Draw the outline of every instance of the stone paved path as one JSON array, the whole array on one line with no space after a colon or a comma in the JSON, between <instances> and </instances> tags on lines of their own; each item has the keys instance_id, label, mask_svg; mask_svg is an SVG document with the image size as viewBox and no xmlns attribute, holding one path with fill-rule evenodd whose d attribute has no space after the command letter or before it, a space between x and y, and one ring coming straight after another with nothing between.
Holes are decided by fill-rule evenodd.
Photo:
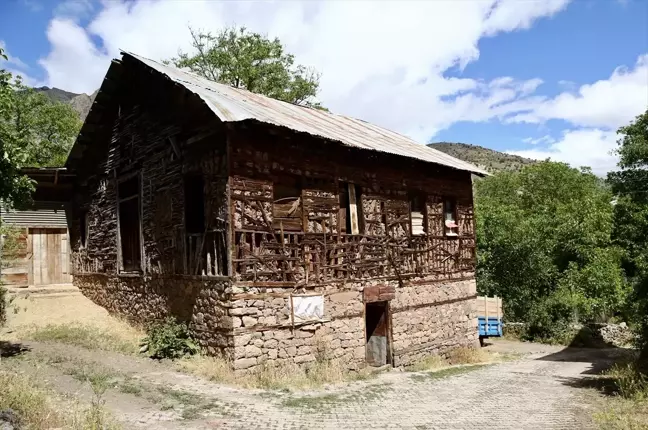
<instances>
[{"instance_id":1,"label":"stone paved path","mask_svg":"<svg viewBox=\"0 0 648 430\"><path fill-rule=\"evenodd\" d=\"M514 361L457 371L456 375L441 377L437 373L390 371L372 379L319 390L289 393L278 391L248 390L229 387L176 371L167 365L140 358L110 353L86 350L58 344L31 344L32 354L53 357L67 354L86 363L93 361L110 367L136 381L150 393L168 392L190 397L188 404L199 402L199 414L188 415L181 409L171 409L141 393L137 396L120 390L108 390L105 397L106 405L124 425L125 429L437 429L590 429L596 394L578 387L578 382L611 363L617 350L583 350L528 344L498 342L490 348L508 352L515 350L525 355ZM80 395L89 388L81 386L58 364L49 367L46 377L58 390ZM30 366L27 360L22 366Z\"/></svg>"},{"instance_id":2,"label":"stone paved path","mask_svg":"<svg viewBox=\"0 0 648 430\"><path fill-rule=\"evenodd\" d=\"M591 359L579 352L564 352L555 354L535 354L518 361L483 367L460 375L435 380L424 373L395 372L383 375L379 379L330 393L299 397L281 396L263 404L249 405L242 416L221 421L224 428L252 428L295 429L299 428L318 429L357 429L378 428L413 429L577 429L590 427L590 417L593 411L586 400L582 389L570 387L607 357L595 357ZM332 400L328 406L321 398Z\"/></svg>"}]
</instances>

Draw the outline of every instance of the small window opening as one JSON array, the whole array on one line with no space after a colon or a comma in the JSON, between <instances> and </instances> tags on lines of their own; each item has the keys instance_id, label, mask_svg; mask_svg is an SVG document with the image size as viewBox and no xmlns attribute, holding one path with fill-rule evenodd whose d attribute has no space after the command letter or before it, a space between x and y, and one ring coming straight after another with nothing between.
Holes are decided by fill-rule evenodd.
<instances>
[{"instance_id":1,"label":"small window opening","mask_svg":"<svg viewBox=\"0 0 648 430\"><path fill-rule=\"evenodd\" d=\"M425 212L426 214L425 205L426 200L424 195L420 193L415 193L410 195L410 208L411 230L412 235L425 235Z\"/></svg>"},{"instance_id":2,"label":"small window opening","mask_svg":"<svg viewBox=\"0 0 648 430\"><path fill-rule=\"evenodd\" d=\"M204 189L204 178L199 174L185 175L184 181L185 213L185 225L187 233L203 234L205 229L205 212Z\"/></svg>"},{"instance_id":3,"label":"small window opening","mask_svg":"<svg viewBox=\"0 0 648 430\"><path fill-rule=\"evenodd\" d=\"M80 243L82 247L86 247L87 243L89 228L89 217L88 212L84 210L80 214L79 218L80 236Z\"/></svg>"},{"instance_id":4,"label":"small window opening","mask_svg":"<svg viewBox=\"0 0 648 430\"><path fill-rule=\"evenodd\" d=\"M120 183L118 187L119 209L119 223L122 271L141 271L141 252L140 229L139 176L133 176L133 177Z\"/></svg>"},{"instance_id":5,"label":"small window opening","mask_svg":"<svg viewBox=\"0 0 648 430\"><path fill-rule=\"evenodd\" d=\"M454 237L458 236L458 226L456 218L456 202L454 199L450 199L446 198L444 201L444 227L445 235L448 236Z\"/></svg>"},{"instance_id":6,"label":"small window opening","mask_svg":"<svg viewBox=\"0 0 648 430\"><path fill-rule=\"evenodd\" d=\"M301 181L296 177L291 177L285 176L273 184L273 224L274 228L286 231L303 231L303 226L302 214Z\"/></svg>"}]
</instances>

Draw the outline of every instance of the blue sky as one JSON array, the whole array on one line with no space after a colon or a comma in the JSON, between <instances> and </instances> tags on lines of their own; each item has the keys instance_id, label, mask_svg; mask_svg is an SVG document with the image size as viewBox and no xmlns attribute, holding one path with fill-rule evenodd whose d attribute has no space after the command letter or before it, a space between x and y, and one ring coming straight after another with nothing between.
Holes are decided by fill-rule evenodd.
<instances>
[{"instance_id":1,"label":"blue sky","mask_svg":"<svg viewBox=\"0 0 648 430\"><path fill-rule=\"evenodd\" d=\"M179 48L190 50L187 25L214 30L236 23L281 38L301 63L317 68L322 74L320 100L334 111L361 118L412 136L417 141L460 141L537 158L549 157L576 165L590 165L600 175L614 168L615 160L610 151L614 146L614 130L648 107L648 2L639 0L538 0L433 1L391 4L385 2L253 3L131 0L124 2L9 0L0 4L0 39L11 58L4 67L24 75L31 84L53 86L76 92L91 92L98 87L110 60L122 48L159 60L173 56Z\"/></svg>"}]
</instances>

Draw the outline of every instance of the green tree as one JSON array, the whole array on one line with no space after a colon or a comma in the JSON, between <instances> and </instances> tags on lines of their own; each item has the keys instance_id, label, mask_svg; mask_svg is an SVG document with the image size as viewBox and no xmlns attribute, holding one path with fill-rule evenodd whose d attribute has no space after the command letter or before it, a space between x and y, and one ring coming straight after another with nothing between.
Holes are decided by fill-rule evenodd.
<instances>
[{"instance_id":1,"label":"green tree","mask_svg":"<svg viewBox=\"0 0 648 430\"><path fill-rule=\"evenodd\" d=\"M20 206L25 204L29 201L33 186L30 180L20 173L21 161L25 158L24 153L21 149L15 131L11 123L15 105L15 93L12 74L4 69L0 69L0 199L5 207ZM7 60L6 56L0 46L0 57Z\"/></svg>"},{"instance_id":2,"label":"green tree","mask_svg":"<svg viewBox=\"0 0 648 430\"><path fill-rule=\"evenodd\" d=\"M0 72L0 174L2 179L0 183L0 198L5 206L24 206L28 201L33 187L29 179L20 173L20 168L24 166L39 167L54 167L63 165L81 126L81 121L72 107L66 104L52 101L45 96L23 85L19 77L15 77L3 68ZM5 55L0 49L0 55L6 59Z\"/></svg>"},{"instance_id":3,"label":"green tree","mask_svg":"<svg viewBox=\"0 0 648 430\"><path fill-rule=\"evenodd\" d=\"M496 294L504 298L507 319L528 322L538 327L539 337L551 336L550 329L576 322L607 319L620 309L625 298L627 289L619 266L620 254L611 244L611 236L613 215L612 194L602 181L587 169L579 171L565 164L548 161L523 167L519 172L501 172L477 182L475 190L478 250L478 287L481 293L492 295Z\"/></svg>"},{"instance_id":4,"label":"green tree","mask_svg":"<svg viewBox=\"0 0 648 430\"><path fill-rule=\"evenodd\" d=\"M215 36L208 32L191 30L192 44L197 53L191 54L180 52L177 58L170 59L177 67L190 69L195 73L208 79L291 103L320 108L319 104L314 100L319 88L319 73L310 68L300 65L295 65L293 55L286 52L279 39L270 39L263 35L248 31L245 27L221 29Z\"/></svg>"},{"instance_id":5,"label":"green tree","mask_svg":"<svg viewBox=\"0 0 648 430\"><path fill-rule=\"evenodd\" d=\"M633 296L631 301L637 325L640 329L640 338L642 345L641 363L644 373L648 374L648 110L628 125L619 129L618 151L620 171L609 173L608 180L616 197L614 232L615 242L625 250L623 263L625 271L633 286Z\"/></svg>"},{"instance_id":6,"label":"green tree","mask_svg":"<svg viewBox=\"0 0 648 430\"><path fill-rule=\"evenodd\" d=\"M65 103L52 101L47 96L17 82L14 86L14 104L11 114L11 128L24 157L22 161L23 165L35 167L58 167L64 165L68 154L81 126L81 122L78 115L70 105Z\"/></svg>"}]
</instances>

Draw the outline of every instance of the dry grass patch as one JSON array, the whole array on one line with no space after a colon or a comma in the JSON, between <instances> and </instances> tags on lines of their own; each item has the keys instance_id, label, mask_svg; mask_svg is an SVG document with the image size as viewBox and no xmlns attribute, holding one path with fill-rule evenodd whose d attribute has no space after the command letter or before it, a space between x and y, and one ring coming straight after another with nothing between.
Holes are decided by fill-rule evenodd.
<instances>
[{"instance_id":1,"label":"dry grass patch","mask_svg":"<svg viewBox=\"0 0 648 430\"><path fill-rule=\"evenodd\" d=\"M181 369L206 378L212 381L248 388L277 389L297 389L314 388L329 384L339 383L368 378L372 375L369 370L354 372L348 370L337 360L320 360L300 366L292 363L283 365L264 365L253 371L244 373L236 373L230 368L230 363L221 358L202 356L198 355L179 360L178 364Z\"/></svg>"},{"instance_id":2,"label":"dry grass patch","mask_svg":"<svg viewBox=\"0 0 648 430\"><path fill-rule=\"evenodd\" d=\"M11 409L15 411L18 421L15 427L35 430L61 428L75 430L115 430L120 428L105 409L99 393L97 393L90 406L86 408L81 408L77 405L70 406L57 397L54 393L37 383L36 379L23 374L0 372L0 410Z\"/></svg>"},{"instance_id":3,"label":"dry grass patch","mask_svg":"<svg viewBox=\"0 0 648 430\"><path fill-rule=\"evenodd\" d=\"M143 331L130 325L126 322L112 316L103 308L97 305L79 293L74 294L33 294L29 296L16 296L13 306L17 309L17 313L8 315L6 339L10 341L19 341L27 339L43 341L51 341L82 346L87 348L107 350L130 353L138 351L139 342L144 336Z\"/></svg>"},{"instance_id":4,"label":"dry grass patch","mask_svg":"<svg viewBox=\"0 0 648 430\"><path fill-rule=\"evenodd\" d=\"M139 349L139 344L142 334L137 330L130 327L124 327L110 330L86 324L72 323L74 324L52 324L41 327L32 327L23 329L22 333L23 339L28 339L38 341L45 341L61 343L84 347L90 349L96 349L126 353L137 353Z\"/></svg>"},{"instance_id":5,"label":"dry grass patch","mask_svg":"<svg viewBox=\"0 0 648 430\"><path fill-rule=\"evenodd\" d=\"M406 368L408 371L417 372L436 370L444 368L449 366L449 363L442 357L438 355L430 355L412 365Z\"/></svg>"},{"instance_id":6,"label":"dry grass patch","mask_svg":"<svg viewBox=\"0 0 648 430\"><path fill-rule=\"evenodd\" d=\"M495 357L494 355L495 354L481 348L458 347L449 351L447 355L447 360L451 365L468 364L475 364L493 362Z\"/></svg>"},{"instance_id":7,"label":"dry grass patch","mask_svg":"<svg viewBox=\"0 0 648 430\"><path fill-rule=\"evenodd\" d=\"M436 371L446 369L454 366L496 363L511 360L519 357L514 354L505 354L494 352L479 348L461 347L450 350L445 357L438 355L431 355L426 357L422 360L410 366L408 366L406 370L413 372Z\"/></svg>"}]
</instances>

